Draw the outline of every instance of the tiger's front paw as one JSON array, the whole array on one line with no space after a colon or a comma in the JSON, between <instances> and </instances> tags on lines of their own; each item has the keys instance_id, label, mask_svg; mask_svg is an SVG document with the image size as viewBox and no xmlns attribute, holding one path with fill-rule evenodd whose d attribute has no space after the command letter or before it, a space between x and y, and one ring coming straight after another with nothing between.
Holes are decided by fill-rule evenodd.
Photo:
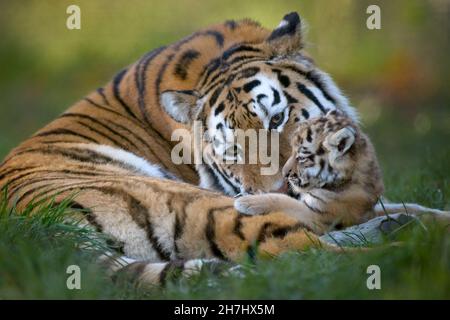
<instances>
[{"instance_id":1,"label":"tiger's front paw","mask_svg":"<svg viewBox=\"0 0 450 320\"><path fill-rule=\"evenodd\" d=\"M237 198L234 202L234 206L236 210L243 214L249 215L253 215L262 214L269 212L270 210L265 202L262 197L253 195L249 195L251 196L243 196L239 198Z\"/></svg>"}]
</instances>

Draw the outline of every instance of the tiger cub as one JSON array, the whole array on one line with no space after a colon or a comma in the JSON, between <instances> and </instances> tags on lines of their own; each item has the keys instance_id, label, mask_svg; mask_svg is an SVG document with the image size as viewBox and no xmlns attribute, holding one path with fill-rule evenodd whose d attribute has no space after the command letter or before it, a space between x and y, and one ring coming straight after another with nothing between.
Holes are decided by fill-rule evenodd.
<instances>
[{"instance_id":1,"label":"tiger cub","mask_svg":"<svg viewBox=\"0 0 450 320\"><path fill-rule=\"evenodd\" d=\"M294 133L291 140L292 150L291 156L284 166L282 171L286 180L287 194L275 193L243 196L235 200L235 208L240 212L253 215L265 213L275 209L281 210L298 219L317 233L321 234L332 228L337 228L355 224L365 219L367 213L371 213L384 188L380 169L373 146L368 137L363 133L355 122L334 110L321 117L311 119L302 123Z\"/></svg>"}]
</instances>

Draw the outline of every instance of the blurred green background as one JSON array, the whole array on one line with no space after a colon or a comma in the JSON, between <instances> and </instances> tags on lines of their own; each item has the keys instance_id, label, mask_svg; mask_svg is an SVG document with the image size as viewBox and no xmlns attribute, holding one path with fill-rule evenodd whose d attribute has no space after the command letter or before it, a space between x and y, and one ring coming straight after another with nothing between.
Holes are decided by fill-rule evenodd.
<instances>
[{"instance_id":1,"label":"blurred green background","mask_svg":"<svg viewBox=\"0 0 450 320\"><path fill-rule=\"evenodd\" d=\"M361 114L364 127L374 141L385 175L388 196L396 200L420 201L426 204L442 207L448 206L450 160L450 63L448 58L450 43L450 0L400 0L394 1L326 0L239 0L217 1L212 0L118 1L97 0L19 1L0 1L0 160L13 147L86 94L106 82L122 67L131 63L153 48L173 42L203 27L229 19L251 18L270 28L275 27L286 12L298 11L307 25L308 50L321 68L330 73ZM71 3L81 7L81 30L67 30L66 25L66 9ZM372 3L381 7L381 30L369 30L366 26L366 9Z\"/></svg>"}]
</instances>

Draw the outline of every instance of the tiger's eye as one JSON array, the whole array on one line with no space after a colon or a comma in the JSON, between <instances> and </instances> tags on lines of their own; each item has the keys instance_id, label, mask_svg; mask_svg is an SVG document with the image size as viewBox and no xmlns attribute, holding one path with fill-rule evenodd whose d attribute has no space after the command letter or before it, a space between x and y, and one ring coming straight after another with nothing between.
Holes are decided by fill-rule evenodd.
<instances>
[{"instance_id":1,"label":"tiger's eye","mask_svg":"<svg viewBox=\"0 0 450 320\"><path fill-rule=\"evenodd\" d=\"M271 118L269 128L272 129L277 128L282 122L284 118L284 113L279 113L277 114L276 114Z\"/></svg>"}]
</instances>

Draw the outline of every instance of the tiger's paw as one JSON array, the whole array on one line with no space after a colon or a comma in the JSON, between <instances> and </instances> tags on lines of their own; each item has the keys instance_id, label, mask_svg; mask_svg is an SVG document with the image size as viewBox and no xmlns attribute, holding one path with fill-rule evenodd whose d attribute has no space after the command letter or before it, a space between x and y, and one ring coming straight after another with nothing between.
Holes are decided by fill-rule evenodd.
<instances>
[{"instance_id":1,"label":"tiger's paw","mask_svg":"<svg viewBox=\"0 0 450 320\"><path fill-rule=\"evenodd\" d=\"M244 196L237 198L234 202L234 206L237 211L243 214L250 215L255 215L262 214L266 213L270 211L270 209L267 204L261 196L249 195L251 196Z\"/></svg>"},{"instance_id":2,"label":"tiger's paw","mask_svg":"<svg viewBox=\"0 0 450 320\"><path fill-rule=\"evenodd\" d=\"M194 259L186 261L184 265L184 269L183 274L189 276L200 273L203 270L208 270L214 274L218 274L221 272L230 268L230 264L223 260L214 258L210 259Z\"/></svg>"}]
</instances>

